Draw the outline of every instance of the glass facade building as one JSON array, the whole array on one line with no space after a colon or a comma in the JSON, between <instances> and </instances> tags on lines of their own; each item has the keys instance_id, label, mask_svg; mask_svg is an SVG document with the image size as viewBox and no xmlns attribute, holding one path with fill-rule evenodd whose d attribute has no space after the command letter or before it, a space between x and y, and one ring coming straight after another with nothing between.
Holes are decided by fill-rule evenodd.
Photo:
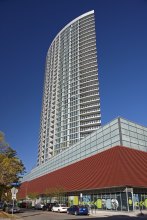
<instances>
[{"instance_id":1,"label":"glass facade building","mask_svg":"<svg viewBox=\"0 0 147 220\"><path fill-rule=\"evenodd\" d=\"M33 169L24 177L22 182L23 194L26 195L27 190L34 190L42 188L45 191L49 184L53 181L59 179L59 172L63 173L62 184L67 183L67 179L71 178L70 173L74 172L73 178L69 183L69 187L71 187L79 181L80 186L84 183L88 187L86 188L81 188L77 190L65 191L64 195L58 198L59 203L65 202L69 205L84 204L88 205L90 212L92 212L100 210L125 211L147 210L147 196L146 173L147 168L146 164L147 154L147 127L145 127L122 118L119 117L98 129L59 154L53 157L45 163ZM49 197L45 194L41 193L39 197L40 201L50 201L55 198ZM89 185L94 184L99 182L104 184L99 187L88 188ZM81 180L81 176L88 171L88 177ZM81 175L77 175L77 168L81 170ZM111 149L111 153L105 156L103 155ZM66 170L68 177L66 178L64 169ZM113 166L113 170L109 169L109 166ZM119 150L121 145L124 150ZM109 183L108 188L105 183ZM116 149L119 149L115 155ZM95 161L91 167L92 161ZM97 160L93 159L97 156ZM83 162L88 160L90 162ZM90 172L88 170L90 166ZM114 185L111 184L113 181Z\"/></svg>"},{"instance_id":2,"label":"glass facade building","mask_svg":"<svg viewBox=\"0 0 147 220\"><path fill-rule=\"evenodd\" d=\"M87 193L86 192L82 194L82 198L81 200L79 195L70 196L64 199L65 202L68 199L70 205L75 204L75 201L79 201L76 203L80 203L84 205L88 205L90 209L90 213L95 212L95 210L100 210L107 211L105 210L111 211L109 210L116 211L134 211L142 209L143 210L147 210L147 190L143 190L141 191L145 191L141 193L139 189L125 188L121 188L113 189L101 190L93 192Z\"/></svg>"},{"instance_id":3,"label":"glass facade building","mask_svg":"<svg viewBox=\"0 0 147 220\"><path fill-rule=\"evenodd\" d=\"M31 193L37 193L36 202L51 202L67 203L67 206L81 204L88 205L90 212L98 210L132 211L142 209L147 209L147 165L147 128L135 123L119 117L101 127L101 119L99 90L98 73L95 30L94 11L91 11L80 16L72 21L59 32L52 42L47 53L41 119L39 141L37 166L30 171L23 179L19 190L20 198L27 200ZM55 199L55 195L49 197L49 192L60 189L62 195Z\"/></svg>"},{"instance_id":4,"label":"glass facade building","mask_svg":"<svg viewBox=\"0 0 147 220\"><path fill-rule=\"evenodd\" d=\"M68 205L70 206L74 204L75 205L79 204L86 205L89 207L89 211L90 213L94 213L99 210L104 211L132 211L143 210L147 210L147 190L143 193L137 192L137 189L135 190L131 188L123 188L122 186L122 188L102 190L99 190L88 193L82 193L82 199L79 194L70 196L61 196L60 199L60 203L66 204L68 200ZM50 201L50 197L43 197L42 195L41 201L43 202Z\"/></svg>"},{"instance_id":5,"label":"glass facade building","mask_svg":"<svg viewBox=\"0 0 147 220\"><path fill-rule=\"evenodd\" d=\"M142 126L135 123L119 117L98 129L92 133L76 143L71 147L68 148L59 154L51 158L50 160L43 164L31 170L31 172L26 175L23 179L23 181L31 180L69 165L76 162L89 157L105 150L111 148L115 146L124 146L142 151L147 152L147 127Z\"/></svg>"},{"instance_id":6,"label":"glass facade building","mask_svg":"<svg viewBox=\"0 0 147 220\"><path fill-rule=\"evenodd\" d=\"M86 13L75 19L63 28L57 35L51 44L47 53L46 62L43 99L41 118L40 130L37 165L41 165L50 159L68 148L101 126L100 101L99 93L98 70L97 62L96 41L94 11Z\"/></svg>"}]
</instances>

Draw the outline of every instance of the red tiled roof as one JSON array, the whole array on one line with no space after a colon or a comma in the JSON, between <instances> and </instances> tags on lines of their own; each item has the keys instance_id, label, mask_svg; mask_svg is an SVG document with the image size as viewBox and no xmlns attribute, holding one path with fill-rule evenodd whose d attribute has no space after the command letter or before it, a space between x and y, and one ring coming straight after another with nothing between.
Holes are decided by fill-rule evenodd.
<instances>
[{"instance_id":1,"label":"red tiled roof","mask_svg":"<svg viewBox=\"0 0 147 220\"><path fill-rule=\"evenodd\" d=\"M25 197L27 191L27 194L35 192L42 194L49 188L61 187L67 192L86 190L105 188L117 187L122 186L147 187L147 153L145 152L121 146L117 146L99 153L95 155L60 169L35 179L28 182L24 182L21 186L19 193L19 197Z\"/></svg>"}]
</instances>

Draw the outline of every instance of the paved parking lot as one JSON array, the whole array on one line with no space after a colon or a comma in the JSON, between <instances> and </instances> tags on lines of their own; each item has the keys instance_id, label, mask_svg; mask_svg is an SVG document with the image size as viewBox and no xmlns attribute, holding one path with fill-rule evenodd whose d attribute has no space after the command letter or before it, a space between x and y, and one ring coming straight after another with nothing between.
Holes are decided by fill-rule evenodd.
<instances>
[{"instance_id":1,"label":"paved parking lot","mask_svg":"<svg viewBox=\"0 0 147 220\"><path fill-rule=\"evenodd\" d=\"M115 212L111 212L107 211L107 212L102 211L94 212L88 216L79 216L69 215L66 213L58 213L45 211L39 210L24 209L22 213L18 213L17 216L20 220L43 220L72 220L76 219L78 220L82 219L89 220L98 220L96 219L103 220L118 220L116 219L123 220L142 220L146 219L147 220L147 212L144 213L144 216L136 216L140 213L130 213L124 212L126 213Z\"/></svg>"},{"instance_id":2,"label":"paved parking lot","mask_svg":"<svg viewBox=\"0 0 147 220\"><path fill-rule=\"evenodd\" d=\"M89 216L81 216L69 215L66 213L61 213L51 212L39 210L28 210L24 209L22 213L18 213L17 216L20 218L18 219L35 220L60 220L81 219L94 219L94 217L87 215Z\"/></svg>"}]
</instances>

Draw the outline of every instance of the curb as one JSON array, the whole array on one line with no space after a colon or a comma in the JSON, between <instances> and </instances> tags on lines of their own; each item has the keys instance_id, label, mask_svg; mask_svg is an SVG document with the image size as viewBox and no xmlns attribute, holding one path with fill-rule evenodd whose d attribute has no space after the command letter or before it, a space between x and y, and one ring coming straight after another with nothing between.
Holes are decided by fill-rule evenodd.
<instances>
[{"instance_id":1,"label":"curb","mask_svg":"<svg viewBox=\"0 0 147 220\"><path fill-rule=\"evenodd\" d=\"M89 212L89 215L92 216L98 217L96 216L103 217L110 217L119 215L123 216L134 217L142 217L147 216L147 212L143 213L137 212L128 213L130 212L125 213L127 212L100 212L102 211L98 212L100 211L95 212L93 211L94 212Z\"/></svg>"}]
</instances>

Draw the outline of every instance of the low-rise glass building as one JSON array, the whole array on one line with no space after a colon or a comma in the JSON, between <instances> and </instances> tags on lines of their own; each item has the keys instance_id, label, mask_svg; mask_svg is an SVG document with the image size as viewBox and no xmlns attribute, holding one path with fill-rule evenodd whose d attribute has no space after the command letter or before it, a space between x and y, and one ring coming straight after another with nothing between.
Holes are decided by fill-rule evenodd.
<instances>
[{"instance_id":1,"label":"low-rise glass building","mask_svg":"<svg viewBox=\"0 0 147 220\"><path fill-rule=\"evenodd\" d=\"M45 163L35 168L23 178L22 184L19 191L19 198L24 199L32 193L37 193L43 201L47 196L47 191L52 191L56 188L61 189L65 193L61 195L60 201L68 202L68 205L80 203L86 204L90 207L102 210L111 210L132 211L140 208L147 209L147 131L147 127L145 127L122 118L119 117L98 129L83 139L52 158Z\"/></svg>"}]
</instances>

